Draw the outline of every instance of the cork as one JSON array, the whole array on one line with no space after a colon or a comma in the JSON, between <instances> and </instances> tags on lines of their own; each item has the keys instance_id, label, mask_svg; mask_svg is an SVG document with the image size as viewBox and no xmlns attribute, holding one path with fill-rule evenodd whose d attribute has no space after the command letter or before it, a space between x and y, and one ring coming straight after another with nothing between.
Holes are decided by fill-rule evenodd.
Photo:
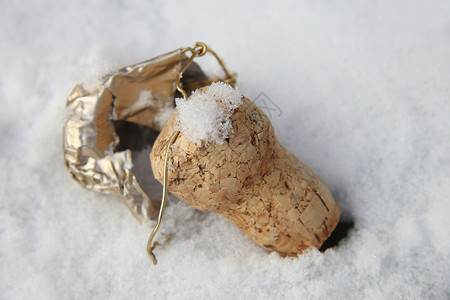
<instances>
[{"instance_id":1,"label":"cork","mask_svg":"<svg viewBox=\"0 0 450 300\"><path fill-rule=\"evenodd\" d=\"M339 221L340 209L324 182L307 166L299 160L281 145L275 136L273 127L267 116L250 100L243 97L243 104L233 111L232 117L233 131L222 145L214 142L206 146L192 143L181 132L171 149L169 160L168 190L189 205L206 212L214 212L223 216L240 228L240 230L256 243L269 251L275 251L284 256L296 256L311 247L319 248L330 235ZM150 157L152 167L155 178L162 182L163 176L163 165L165 150L177 124L175 113L165 125L155 142Z\"/></svg>"}]
</instances>

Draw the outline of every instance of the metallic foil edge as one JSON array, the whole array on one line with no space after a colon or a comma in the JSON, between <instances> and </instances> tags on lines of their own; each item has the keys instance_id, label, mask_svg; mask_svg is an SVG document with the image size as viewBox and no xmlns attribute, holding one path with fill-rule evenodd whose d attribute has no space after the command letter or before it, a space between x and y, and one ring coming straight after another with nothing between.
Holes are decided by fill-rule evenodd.
<instances>
[{"instance_id":1,"label":"metallic foil edge","mask_svg":"<svg viewBox=\"0 0 450 300\"><path fill-rule=\"evenodd\" d=\"M151 199L143 190L132 170L132 155L131 150L113 152L119 142L112 120L123 120L147 126L159 131L164 124L162 116L174 107L175 82L181 67L182 61L186 60L186 56L179 49L146 61L120 69L118 72L105 76L102 83L97 89L90 91L78 84L68 98L66 104L68 114L63 127L63 152L65 164L72 178L88 190L115 195L121 198L140 224L154 218L159 206L159 202ZM205 76L197 66L193 76L200 78Z\"/></svg>"}]
</instances>

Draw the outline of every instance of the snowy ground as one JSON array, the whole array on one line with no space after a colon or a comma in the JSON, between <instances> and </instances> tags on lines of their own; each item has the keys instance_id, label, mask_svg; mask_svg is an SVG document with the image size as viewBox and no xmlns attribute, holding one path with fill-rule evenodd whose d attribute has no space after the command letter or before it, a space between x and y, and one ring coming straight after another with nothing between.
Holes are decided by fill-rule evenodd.
<instances>
[{"instance_id":1,"label":"snowy ground","mask_svg":"<svg viewBox=\"0 0 450 300\"><path fill-rule=\"evenodd\" d=\"M326 299L445 299L450 297L450 198L450 1L295 1L267 4L257 1L110 1L41 1L0 1L0 104L0 198L0 299L138 299L142 298L193 299ZM104 71L140 61L182 46L189 46L198 40L205 41L224 57L230 69L239 73L238 84L243 94L253 100L262 91L279 106L283 114L273 114L272 119L280 142L324 178L342 209L347 236L325 252L312 251L298 258L286 259L267 253L245 237L235 226L217 215L202 213L180 204L169 204L159 237L172 234L171 242L155 250L160 264L155 268L146 256L145 247L152 224L140 227L119 199L86 191L70 179L64 167L61 151L61 131L65 100L75 83L93 78Z\"/></svg>"}]
</instances>

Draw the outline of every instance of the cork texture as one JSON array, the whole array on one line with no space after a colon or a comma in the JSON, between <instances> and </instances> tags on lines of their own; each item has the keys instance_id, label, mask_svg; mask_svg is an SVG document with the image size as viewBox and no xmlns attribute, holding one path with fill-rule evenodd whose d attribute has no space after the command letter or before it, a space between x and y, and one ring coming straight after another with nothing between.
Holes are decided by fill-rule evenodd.
<instances>
[{"instance_id":1,"label":"cork texture","mask_svg":"<svg viewBox=\"0 0 450 300\"><path fill-rule=\"evenodd\" d=\"M181 200L199 210L218 213L237 225L249 238L269 251L275 251L284 256L296 256L311 247L319 248L330 235L339 221L340 209L324 182L309 168L283 147L276 138L269 118L252 102L243 96L243 104L234 111L232 118L234 131L222 145L213 142L206 147L189 142L181 132L171 149L169 160L168 189ZM150 157L155 178L162 182L164 154L170 138L174 131L176 121L175 113L164 127L154 144Z\"/></svg>"}]
</instances>

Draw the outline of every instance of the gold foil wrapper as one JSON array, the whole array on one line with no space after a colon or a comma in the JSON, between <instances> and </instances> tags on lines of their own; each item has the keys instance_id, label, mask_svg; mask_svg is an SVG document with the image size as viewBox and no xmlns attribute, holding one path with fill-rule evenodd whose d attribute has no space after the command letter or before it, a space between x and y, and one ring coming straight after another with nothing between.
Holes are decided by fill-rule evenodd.
<instances>
[{"instance_id":1,"label":"gold foil wrapper","mask_svg":"<svg viewBox=\"0 0 450 300\"><path fill-rule=\"evenodd\" d=\"M72 178L82 186L93 191L115 195L121 198L137 220L141 223L154 218L156 212L159 208L160 199L151 199L142 187L138 179L132 171L132 146L127 144L149 144L148 135L142 135L142 131L129 128L141 128L153 130L157 134L161 129L174 107L174 99L176 88L176 80L182 66L187 59L186 55L179 49L143 62L123 68L114 73L104 77L101 85L96 89L91 91L78 84L68 97L66 105L68 112L63 129L63 151L65 164ZM188 86L196 87L196 82L202 82L208 79L196 64L192 64L183 75L182 83ZM120 128L127 143L122 143L117 132Z\"/></svg>"}]
</instances>

